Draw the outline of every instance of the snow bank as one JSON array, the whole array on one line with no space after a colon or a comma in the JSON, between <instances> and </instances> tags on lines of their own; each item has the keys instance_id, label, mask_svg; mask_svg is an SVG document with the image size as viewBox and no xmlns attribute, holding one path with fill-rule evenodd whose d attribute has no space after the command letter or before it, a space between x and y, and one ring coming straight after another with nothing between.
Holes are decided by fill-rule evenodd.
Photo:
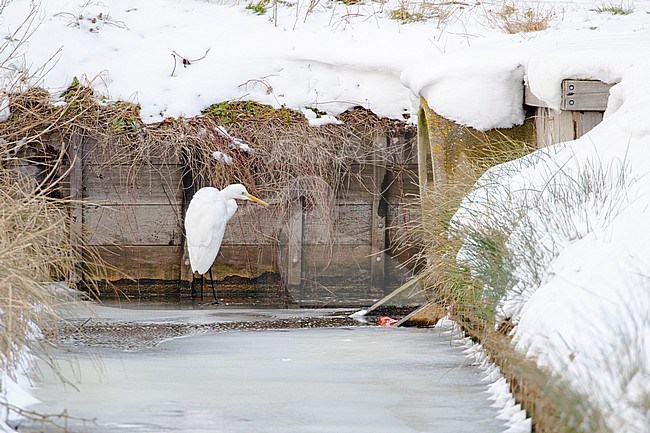
<instances>
[{"instance_id":1,"label":"snow bank","mask_svg":"<svg viewBox=\"0 0 650 433\"><path fill-rule=\"evenodd\" d=\"M53 92L59 92L68 87L75 76L84 77L108 99L130 101L140 104L144 122L155 122L167 117L194 116L213 103L239 99L252 100L278 107L283 105L296 110L309 106L335 116L355 105L369 108L381 117L401 118L411 110L409 91L400 84L399 73L412 61L416 52L426 55L430 45L424 36L425 30L414 32L401 28L373 5L350 8L338 2L317 4L313 12L283 4L278 6L277 27L272 20L271 5L266 15L258 16L245 9L246 3L166 0L136 3L126 0L99 2L44 0L40 13L42 21L22 51L24 64L34 67L47 64L50 71L36 83ZM14 1L4 10L0 31L8 35L22 22L30 7L29 2Z\"/></svg>"},{"instance_id":2,"label":"snow bank","mask_svg":"<svg viewBox=\"0 0 650 433\"><path fill-rule=\"evenodd\" d=\"M647 432L650 423L650 229L650 64L646 54L650 45L650 19L646 10L641 9L631 15L599 21L574 22L578 29L568 27L532 36L529 40L505 45L500 43L446 55L432 62L406 68L401 79L416 95L425 97L431 109L453 120L481 130L514 125L523 121L520 102L523 79L535 95L557 110L561 104L560 83L565 78L594 79L614 83L604 121L583 138L544 149L519 160L493 168L484 175L463 202L453 221L457 233L468 238L456 259L468 265L479 280L488 266L479 243L470 238L498 232L511 256L504 258L503 271L509 274L505 287L491 287L487 277L485 291L500 294L497 322L508 317L514 324L513 343L519 351L536 358L539 365L568 380L572 388L601 410L611 431Z\"/></svg>"}]
</instances>

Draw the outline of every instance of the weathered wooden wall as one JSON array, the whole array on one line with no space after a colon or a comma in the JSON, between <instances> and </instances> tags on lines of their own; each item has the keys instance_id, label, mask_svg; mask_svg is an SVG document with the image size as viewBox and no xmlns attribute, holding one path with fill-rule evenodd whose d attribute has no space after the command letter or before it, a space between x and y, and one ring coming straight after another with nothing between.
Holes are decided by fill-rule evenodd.
<instances>
[{"instance_id":1,"label":"weathered wooden wall","mask_svg":"<svg viewBox=\"0 0 650 433\"><path fill-rule=\"evenodd\" d=\"M288 221L279 221L272 210L243 203L228 225L222 246L212 271L222 296L228 301L231 294L241 299L256 299L263 303L305 306L330 305L364 305L381 297L393 287L400 284L403 278L388 250L394 242L395 230L391 227L410 218L405 195L417 192L417 163L413 137L406 136L397 138L381 138L375 143L378 155L377 162L351 168L361 177L351 177L348 188L337 196L332 225L323 220L303 200L298 182ZM76 135L69 147L69 158L72 164L69 176L70 196L76 200L71 207L71 235L82 238L86 244L94 247L108 266L106 277L122 295L139 296L156 295L191 296L191 275L183 231L183 215L195 188L182 161L152 155L125 157L122 151L119 156L99 147L94 140ZM400 167L398 172L387 169L387 162L390 167ZM204 289L206 296L210 289L207 280ZM387 161L386 154L397 160Z\"/></svg>"},{"instance_id":2,"label":"weathered wooden wall","mask_svg":"<svg viewBox=\"0 0 650 433\"><path fill-rule=\"evenodd\" d=\"M139 158L136 154L131 158L117 158L115 154L97 146L96 141L90 138L85 138L72 158L80 168L72 171L70 184L76 190L81 189L81 230L84 243L95 247L108 266L106 276L109 281L131 281L136 290L147 291L140 283L144 280L167 282L179 281L183 240L181 211L183 200L182 177L184 167L176 161L157 157ZM172 292L177 291L177 283L158 286L165 291Z\"/></svg>"}]
</instances>

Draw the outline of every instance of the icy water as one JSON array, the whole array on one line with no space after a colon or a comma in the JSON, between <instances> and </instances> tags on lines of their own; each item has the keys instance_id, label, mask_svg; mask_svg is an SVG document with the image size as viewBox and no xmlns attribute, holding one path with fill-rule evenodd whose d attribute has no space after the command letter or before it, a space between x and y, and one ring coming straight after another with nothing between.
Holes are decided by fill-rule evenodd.
<instances>
[{"instance_id":1,"label":"icy water","mask_svg":"<svg viewBox=\"0 0 650 433\"><path fill-rule=\"evenodd\" d=\"M490 406L480 372L464 355L461 347L436 330L369 327L340 327L336 328L222 332L172 339L147 349L128 351L107 348L77 349L71 354L57 354L65 374L78 389L65 385L52 373L45 371L36 383L35 395L43 402L35 410L52 413L66 409L70 415L95 421L68 420L68 428L73 432L274 432L330 432L335 433L386 432L487 433L505 431L503 423L495 419L497 411ZM20 431L59 431L38 426L21 425Z\"/></svg>"}]
</instances>

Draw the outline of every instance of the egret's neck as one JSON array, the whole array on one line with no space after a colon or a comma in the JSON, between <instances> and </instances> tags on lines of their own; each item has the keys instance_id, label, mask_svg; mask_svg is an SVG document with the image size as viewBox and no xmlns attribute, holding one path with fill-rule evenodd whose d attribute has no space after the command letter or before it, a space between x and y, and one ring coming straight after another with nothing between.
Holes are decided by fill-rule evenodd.
<instances>
[{"instance_id":1,"label":"egret's neck","mask_svg":"<svg viewBox=\"0 0 650 433\"><path fill-rule=\"evenodd\" d=\"M234 199L230 199L226 201L226 205L228 220L234 215L237 210L238 206L236 200Z\"/></svg>"}]
</instances>

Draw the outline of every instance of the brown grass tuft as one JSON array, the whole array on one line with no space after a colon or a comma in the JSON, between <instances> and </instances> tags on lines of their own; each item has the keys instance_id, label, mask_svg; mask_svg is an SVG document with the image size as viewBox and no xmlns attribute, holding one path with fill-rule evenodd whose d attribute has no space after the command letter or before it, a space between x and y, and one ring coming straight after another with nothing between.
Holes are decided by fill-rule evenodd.
<instances>
[{"instance_id":1,"label":"brown grass tuft","mask_svg":"<svg viewBox=\"0 0 650 433\"><path fill-rule=\"evenodd\" d=\"M548 29L551 21L557 18L557 13L552 9L546 9L540 4L534 5L530 5L511 3L505 2L500 9L494 11L490 10L486 13L487 20L490 27L496 28L510 34L534 32Z\"/></svg>"}]
</instances>

